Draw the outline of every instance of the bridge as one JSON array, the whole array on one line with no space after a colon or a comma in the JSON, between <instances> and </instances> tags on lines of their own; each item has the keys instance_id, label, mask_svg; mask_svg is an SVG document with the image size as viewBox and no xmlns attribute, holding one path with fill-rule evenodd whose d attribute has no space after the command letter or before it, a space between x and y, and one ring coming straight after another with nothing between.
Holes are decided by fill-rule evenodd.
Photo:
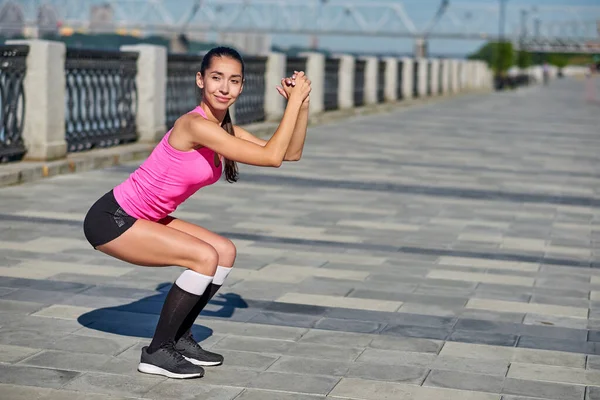
<instances>
[{"instance_id":1,"label":"bridge","mask_svg":"<svg viewBox=\"0 0 600 400\"><path fill-rule=\"evenodd\" d=\"M414 39L419 43L429 40L493 40L508 39L520 44L520 48L542 52L564 50L567 42L570 51L595 52L594 43L600 42L600 6L574 6L569 4L533 7L503 0L495 4L472 1L442 1L436 13L426 14L418 7L402 1L332 0L311 0L301 1L279 0L200 0L181 2L177 7L162 0L107 0L101 3L91 0L56 0L45 2L41 8L36 0L3 0L0 5L5 11L0 16L1 25L5 28L23 25L30 34L59 25L64 29L78 31L170 35L181 33L196 35L210 32L314 35L361 36Z\"/></svg>"}]
</instances>

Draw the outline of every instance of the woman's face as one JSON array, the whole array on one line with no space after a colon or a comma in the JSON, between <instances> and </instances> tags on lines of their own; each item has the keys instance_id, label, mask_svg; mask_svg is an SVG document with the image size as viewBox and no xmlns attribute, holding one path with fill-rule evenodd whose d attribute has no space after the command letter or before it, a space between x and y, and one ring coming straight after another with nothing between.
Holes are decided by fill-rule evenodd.
<instances>
[{"instance_id":1,"label":"woman's face","mask_svg":"<svg viewBox=\"0 0 600 400\"><path fill-rule=\"evenodd\" d=\"M229 57L220 57L216 56L212 58L209 66L205 71L204 76L199 72L197 75L197 84L202 90L204 102L208 102L213 109L218 110L225 110L234 103L242 91L243 86L242 67L239 61Z\"/></svg>"}]
</instances>

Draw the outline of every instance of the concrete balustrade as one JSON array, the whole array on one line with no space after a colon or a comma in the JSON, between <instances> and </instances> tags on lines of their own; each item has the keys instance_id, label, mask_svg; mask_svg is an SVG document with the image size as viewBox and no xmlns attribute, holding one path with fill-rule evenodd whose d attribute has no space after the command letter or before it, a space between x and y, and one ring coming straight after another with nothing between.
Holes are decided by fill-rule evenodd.
<instances>
[{"instance_id":1,"label":"concrete balustrade","mask_svg":"<svg viewBox=\"0 0 600 400\"><path fill-rule=\"evenodd\" d=\"M25 121L23 134L27 149L26 160L50 160L64 158L67 152L65 138L65 45L58 42L38 40L21 41L10 41L6 44L26 44L31 48L27 57L27 69L24 83L26 103ZM444 94L454 94L467 90L491 89L493 85L492 73L484 62L449 59L423 59L385 57L385 68L380 68L380 57L365 57L364 101L366 107L378 104L378 82L384 81L384 102L408 101L416 96L422 98ZM166 130L167 67L169 58L166 47L153 45L122 46L121 51L138 52L136 84L137 88L137 102L136 125L140 142L153 143L160 139ZM286 54L272 52L268 55L264 72L264 107L265 121L277 121L284 114L285 100L275 91L286 71ZM312 82L310 114L319 114L324 112L326 55L309 51L300 55L306 58L306 73ZM345 54L331 56L340 60L338 73L337 100L338 109L350 109L354 107L355 57ZM235 107L231 107L232 114L235 122Z\"/></svg>"}]
</instances>

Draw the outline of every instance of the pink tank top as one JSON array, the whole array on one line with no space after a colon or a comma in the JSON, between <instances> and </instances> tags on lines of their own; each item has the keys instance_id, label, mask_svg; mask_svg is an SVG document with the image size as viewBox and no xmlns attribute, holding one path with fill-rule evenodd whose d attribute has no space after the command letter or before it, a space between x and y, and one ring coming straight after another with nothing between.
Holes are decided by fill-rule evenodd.
<instances>
[{"instance_id":1,"label":"pink tank top","mask_svg":"<svg viewBox=\"0 0 600 400\"><path fill-rule=\"evenodd\" d=\"M147 159L123 182L113 189L115 198L121 207L130 215L136 218L154 221L158 221L171 213L183 202L201 188L215 183L222 176L222 158L219 158L219 165L215 167L215 152L209 148L203 147L197 150L181 151L173 148L168 142L171 130L169 130L155 148ZM203 109L199 106L189 112L196 112L207 118Z\"/></svg>"}]
</instances>

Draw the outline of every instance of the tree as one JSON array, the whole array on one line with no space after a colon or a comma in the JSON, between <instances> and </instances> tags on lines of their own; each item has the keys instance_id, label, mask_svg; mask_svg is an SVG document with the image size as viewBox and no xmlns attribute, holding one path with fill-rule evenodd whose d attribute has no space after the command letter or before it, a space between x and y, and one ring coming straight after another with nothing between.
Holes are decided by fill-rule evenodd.
<instances>
[{"instance_id":1,"label":"tree","mask_svg":"<svg viewBox=\"0 0 600 400\"><path fill-rule=\"evenodd\" d=\"M468 56L468 59L485 61L494 71L497 74L502 75L515 63L515 57L514 50L511 42L488 42L477 51L474 53Z\"/></svg>"}]
</instances>

